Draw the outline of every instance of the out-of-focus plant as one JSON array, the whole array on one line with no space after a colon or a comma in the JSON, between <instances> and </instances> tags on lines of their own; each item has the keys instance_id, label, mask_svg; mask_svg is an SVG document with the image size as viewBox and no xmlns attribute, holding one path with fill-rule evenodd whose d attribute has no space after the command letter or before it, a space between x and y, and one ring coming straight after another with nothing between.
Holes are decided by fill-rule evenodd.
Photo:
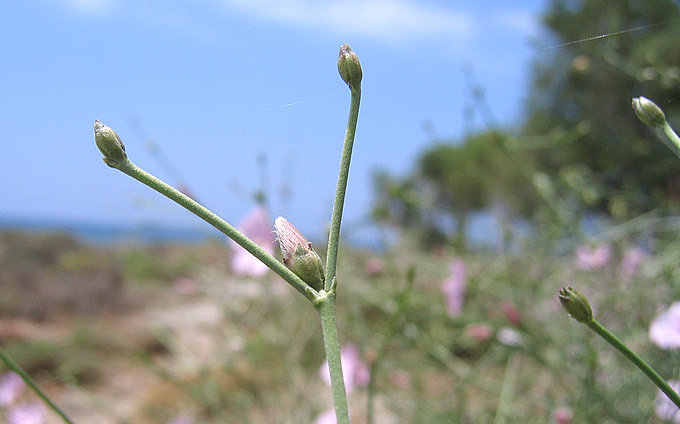
<instances>
[{"instance_id":1,"label":"out-of-focus plant","mask_svg":"<svg viewBox=\"0 0 680 424\"><path fill-rule=\"evenodd\" d=\"M626 106L630 94L643 92L654 98L668 100L668 114L670 122L677 122L680 117L680 102L674 101L680 94L680 53L676 46L680 35L680 7L675 0L643 2L632 0L611 0L604 5L596 0L578 2L554 0L543 18L544 26L551 33L544 45L562 47L539 50L540 57L535 66L524 128L524 143L530 147L538 136L545 140L541 147L532 151L540 170L551 178L562 195L573 194L571 198L577 213L597 213L623 221L648 211L660 208L677 208L678 198L676 187L680 184L680 162L673 160L672 153L660 145L647 143L647 130L640 123L630 119L630 112ZM592 38L601 34L612 34L632 28L636 29L617 36Z\"/></svg>"}]
</instances>

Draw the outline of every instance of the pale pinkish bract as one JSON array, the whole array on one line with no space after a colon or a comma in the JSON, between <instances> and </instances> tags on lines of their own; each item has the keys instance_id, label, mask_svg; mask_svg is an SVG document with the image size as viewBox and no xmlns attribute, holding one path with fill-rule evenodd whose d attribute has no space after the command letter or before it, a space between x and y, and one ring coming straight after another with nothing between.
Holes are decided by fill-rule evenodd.
<instances>
[{"instance_id":1,"label":"pale pinkish bract","mask_svg":"<svg viewBox=\"0 0 680 424\"><path fill-rule=\"evenodd\" d=\"M278 217L275 222L275 228L277 237L284 261L285 262L291 260L294 256L299 245L306 250L310 249L310 244L307 238L299 232L299 230L283 217Z\"/></svg>"},{"instance_id":2,"label":"pale pinkish bract","mask_svg":"<svg viewBox=\"0 0 680 424\"><path fill-rule=\"evenodd\" d=\"M446 307L449 314L454 317L461 314L464 302L464 295L467 284L467 267L464 261L459 258L454 258L449 265L449 276L441 283L441 289L445 297Z\"/></svg>"},{"instance_id":3,"label":"pale pinkish bract","mask_svg":"<svg viewBox=\"0 0 680 424\"><path fill-rule=\"evenodd\" d=\"M363 387L367 386L370 380L370 371L368 365L362 360L360 352L357 346L353 344L348 344L341 347L341 357L343 373L343 377L347 393L351 393L356 387ZM330 374L326 360L320 368L320 376L327 383L331 385Z\"/></svg>"},{"instance_id":4,"label":"pale pinkish bract","mask_svg":"<svg viewBox=\"0 0 680 424\"><path fill-rule=\"evenodd\" d=\"M263 205L257 205L244 219L239 225L238 228L241 232L270 254L274 254L275 243L271 225L269 214ZM264 276L268 272L268 267L263 263L236 243L232 241L233 251L231 262L232 271L236 276L255 277L255 278Z\"/></svg>"},{"instance_id":5,"label":"pale pinkish bract","mask_svg":"<svg viewBox=\"0 0 680 424\"><path fill-rule=\"evenodd\" d=\"M663 420L674 423L680 424L680 411L676 405L659 389L657 392L657 397L655 401L655 412L656 416ZM680 392L680 381L670 380L667 382L671 388L676 392Z\"/></svg>"},{"instance_id":6,"label":"pale pinkish bract","mask_svg":"<svg viewBox=\"0 0 680 424\"><path fill-rule=\"evenodd\" d=\"M658 315L652 322L649 329L649 337L652 342L663 349L675 349L680 348L680 302L676 302L671 305L669 309Z\"/></svg>"},{"instance_id":7,"label":"pale pinkish bract","mask_svg":"<svg viewBox=\"0 0 680 424\"><path fill-rule=\"evenodd\" d=\"M581 245L576 248L576 267L582 270L591 270L604 268L609 264L612 256L611 247L607 244L601 244L595 247L591 247L586 245Z\"/></svg>"},{"instance_id":8,"label":"pale pinkish bract","mask_svg":"<svg viewBox=\"0 0 680 424\"><path fill-rule=\"evenodd\" d=\"M22 393L26 385L19 375L13 372L8 372L0 378L0 406L7 407L11 405Z\"/></svg>"}]
</instances>

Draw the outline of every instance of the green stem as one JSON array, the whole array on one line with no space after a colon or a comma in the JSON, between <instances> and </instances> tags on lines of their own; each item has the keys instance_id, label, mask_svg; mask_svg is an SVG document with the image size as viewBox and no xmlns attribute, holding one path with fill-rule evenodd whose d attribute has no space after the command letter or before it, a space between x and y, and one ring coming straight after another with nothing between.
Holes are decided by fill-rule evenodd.
<instances>
[{"instance_id":1,"label":"green stem","mask_svg":"<svg viewBox=\"0 0 680 424\"><path fill-rule=\"evenodd\" d=\"M321 321L322 333L330 374L332 390L337 421L338 424L349 424L349 417L346 394L342 369L339 338L337 328L335 302L336 286L335 280L331 283L330 291L324 296L318 297L315 306L320 316Z\"/></svg>"},{"instance_id":2,"label":"green stem","mask_svg":"<svg viewBox=\"0 0 680 424\"><path fill-rule=\"evenodd\" d=\"M4 350L0 348L0 360L4 363L6 367L17 374L52 410L60 416L65 423L69 424L73 424L73 421L55 404L51 400L45 393L40 390L32 379L17 363L8 356Z\"/></svg>"},{"instance_id":3,"label":"green stem","mask_svg":"<svg viewBox=\"0 0 680 424\"><path fill-rule=\"evenodd\" d=\"M585 324L594 331L615 348L640 369L679 409L680 407L680 397L654 370L626 345L594 319Z\"/></svg>"},{"instance_id":4,"label":"green stem","mask_svg":"<svg viewBox=\"0 0 680 424\"><path fill-rule=\"evenodd\" d=\"M310 300L314 299L310 287L283 264L234 227L199 203L157 178L138 167L128 159L121 162L115 162L112 166L179 204L205 221L229 237L261 261L274 272L280 276L298 291Z\"/></svg>"},{"instance_id":5,"label":"green stem","mask_svg":"<svg viewBox=\"0 0 680 424\"><path fill-rule=\"evenodd\" d=\"M329 239L327 251L325 283L325 289L328 290L335 276L341 223L348 178L353 145L356 131L360 102L361 92L360 88L356 90L351 89L351 101L347 127L343 147L332 215L329 234Z\"/></svg>"},{"instance_id":6,"label":"green stem","mask_svg":"<svg viewBox=\"0 0 680 424\"><path fill-rule=\"evenodd\" d=\"M680 138L666 121L661 128L662 133L667 137L667 140L660 136L659 136L670 149L680 158Z\"/></svg>"}]
</instances>

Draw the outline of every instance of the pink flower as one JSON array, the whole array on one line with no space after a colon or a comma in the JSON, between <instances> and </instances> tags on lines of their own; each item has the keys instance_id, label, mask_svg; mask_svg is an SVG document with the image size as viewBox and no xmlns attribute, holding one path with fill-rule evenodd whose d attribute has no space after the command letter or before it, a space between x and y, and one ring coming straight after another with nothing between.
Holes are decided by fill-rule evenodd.
<instances>
[{"instance_id":1,"label":"pink flower","mask_svg":"<svg viewBox=\"0 0 680 424\"><path fill-rule=\"evenodd\" d=\"M680 411L676 405L660 390L658 390L657 397L655 401L655 414L663 420L675 423L680 423ZM680 391L680 381L669 380L668 383L675 392Z\"/></svg>"},{"instance_id":2,"label":"pink flower","mask_svg":"<svg viewBox=\"0 0 680 424\"><path fill-rule=\"evenodd\" d=\"M367 261L365 266L367 274L372 277L376 277L380 275L384 271L385 265L384 261L382 259L373 257Z\"/></svg>"},{"instance_id":3,"label":"pink flower","mask_svg":"<svg viewBox=\"0 0 680 424\"><path fill-rule=\"evenodd\" d=\"M264 206L258 205L248 214L237 228L267 252L273 255L275 244L269 214ZM238 276L262 277L266 274L268 267L232 240L233 252L231 260L231 265L233 273Z\"/></svg>"},{"instance_id":4,"label":"pink flower","mask_svg":"<svg viewBox=\"0 0 680 424\"><path fill-rule=\"evenodd\" d=\"M610 246L606 244L601 244L593 248L585 245L578 246L576 250L576 264L577 268L584 270L600 269L606 267L611 260L612 254Z\"/></svg>"},{"instance_id":5,"label":"pink flower","mask_svg":"<svg viewBox=\"0 0 680 424\"><path fill-rule=\"evenodd\" d=\"M464 294L467 283L467 268L465 263L462 259L456 258L451 261L449 265L449 276L442 282L441 289L445 297L447 310L451 316L458 316L462 311L464 300Z\"/></svg>"},{"instance_id":6,"label":"pink flower","mask_svg":"<svg viewBox=\"0 0 680 424\"><path fill-rule=\"evenodd\" d=\"M489 325L485 324L470 324L464 328L464 334L478 342L485 341L489 339L493 336L493 330Z\"/></svg>"},{"instance_id":7,"label":"pink flower","mask_svg":"<svg viewBox=\"0 0 680 424\"><path fill-rule=\"evenodd\" d=\"M45 412L42 404L35 402L31 402L14 406L7 412L6 416L8 424L41 424L45 423Z\"/></svg>"},{"instance_id":8,"label":"pink flower","mask_svg":"<svg viewBox=\"0 0 680 424\"><path fill-rule=\"evenodd\" d=\"M341 357L344 381L347 393L351 393L356 387L362 387L367 386L370 380L370 371L368 365L362 360L361 355L357 346L353 344L348 344L341 347ZM320 377L330 385L330 374L326 360L320 369Z\"/></svg>"},{"instance_id":9,"label":"pink flower","mask_svg":"<svg viewBox=\"0 0 680 424\"><path fill-rule=\"evenodd\" d=\"M554 409L551 415L552 421L556 424L569 424L572 422L573 414L572 410L569 408L563 407L559 407Z\"/></svg>"},{"instance_id":10,"label":"pink flower","mask_svg":"<svg viewBox=\"0 0 680 424\"><path fill-rule=\"evenodd\" d=\"M25 387L25 383L20 376L13 372L7 372L0 380L0 406L7 407L11 405L22 393Z\"/></svg>"},{"instance_id":11,"label":"pink flower","mask_svg":"<svg viewBox=\"0 0 680 424\"><path fill-rule=\"evenodd\" d=\"M619 271L623 278L631 278L637 271L640 266L649 256L644 250L638 247L632 247L624 251L621 263L619 267Z\"/></svg>"},{"instance_id":12,"label":"pink flower","mask_svg":"<svg viewBox=\"0 0 680 424\"><path fill-rule=\"evenodd\" d=\"M649 333L649 337L652 342L663 349L673 349L680 348L680 302L674 302L668 310L660 314L654 319L650 325Z\"/></svg>"}]
</instances>

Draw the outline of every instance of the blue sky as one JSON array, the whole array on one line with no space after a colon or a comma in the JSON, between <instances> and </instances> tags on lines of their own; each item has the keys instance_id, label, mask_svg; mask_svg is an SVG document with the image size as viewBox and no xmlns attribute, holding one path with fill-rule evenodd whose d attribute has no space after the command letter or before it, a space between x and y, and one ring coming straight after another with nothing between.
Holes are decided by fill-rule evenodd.
<instances>
[{"instance_id":1,"label":"blue sky","mask_svg":"<svg viewBox=\"0 0 680 424\"><path fill-rule=\"evenodd\" d=\"M397 0L296 1L256 0L29 0L0 2L0 137L4 152L0 156L0 216L92 222L146 223L206 227L200 220L130 178L104 165L93 141L92 123L97 119L118 131L132 162L171 184L183 179L201 202L235 224L254 206L251 194L260 187L258 156L266 156L268 191L273 217L283 215L312 237L320 235L330 215L349 103L349 90L337 74L336 61L340 45L346 41L359 56L364 70L362 103L347 197L346 224L367 214L372 196L371 176L377 168L403 175L410 170L415 156L431 143L433 137L460 137L464 131L463 113L471 98L462 68L471 67L500 123L513 126L521 118L531 64L537 53L534 42L541 34L538 19L548 1L468 2ZM164 166L146 145L150 137L181 175ZM286 200L279 195L283 186L290 186L292 196ZM484 129L480 116L475 116L472 129Z\"/></svg>"}]
</instances>

